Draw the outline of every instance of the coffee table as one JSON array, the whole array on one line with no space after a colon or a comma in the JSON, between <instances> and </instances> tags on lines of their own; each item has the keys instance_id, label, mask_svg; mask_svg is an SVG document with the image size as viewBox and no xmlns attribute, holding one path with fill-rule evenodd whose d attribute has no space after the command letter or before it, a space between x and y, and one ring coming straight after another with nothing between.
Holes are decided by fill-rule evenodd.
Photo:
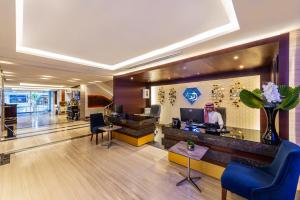
<instances>
[{"instance_id":1,"label":"coffee table","mask_svg":"<svg viewBox=\"0 0 300 200\"><path fill-rule=\"evenodd\" d=\"M191 184L193 186L200 192L202 191L194 181L201 179L201 177L191 177L190 174L191 168L190 161L191 159L196 160L201 160L204 156L208 150L208 147L197 145L195 145L195 147L193 151L189 151L187 148L187 142L181 141L180 142L170 148L169 151L174 153L179 154L188 158L187 165L187 173L185 174L180 172L178 173L184 177L184 178L176 184L176 186L180 186L181 185L185 182L187 182Z\"/></svg>"},{"instance_id":2,"label":"coffee table","mask_svg":"<svg viewBox=\"0 0 300 200\"><path fill-rule=\"evenodd\" d=\"M110 148L112 143L111 142L112 131L118 130L122 128L123 127L119 126L114 125L112 126L108 126L100 127L99 130L106 132L108 132L108 142L106 144L102 144L102 146L107 146L107 148Z\"/></svg>"}]
</instances>

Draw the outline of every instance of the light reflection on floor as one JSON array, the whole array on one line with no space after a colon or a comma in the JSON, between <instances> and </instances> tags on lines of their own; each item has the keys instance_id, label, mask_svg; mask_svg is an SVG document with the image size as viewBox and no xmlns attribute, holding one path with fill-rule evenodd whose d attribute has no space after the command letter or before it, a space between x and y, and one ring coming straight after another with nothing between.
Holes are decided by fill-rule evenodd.
<instances>
[{"instance_id":1,"label":"light reflection on floor","mask_svg":"<svg viewBox=\"0 0 300 200\"><path fill-rule=\"evenodd\" d=\"M66 117L66 115L55 115L54 113L48 112L38 112L36 113L28 113L18 114L17 119L17 129L28 128L38 128L42 126L54 124L65 123L69 122L68 121Z\"/></svg>"}]
</instances>

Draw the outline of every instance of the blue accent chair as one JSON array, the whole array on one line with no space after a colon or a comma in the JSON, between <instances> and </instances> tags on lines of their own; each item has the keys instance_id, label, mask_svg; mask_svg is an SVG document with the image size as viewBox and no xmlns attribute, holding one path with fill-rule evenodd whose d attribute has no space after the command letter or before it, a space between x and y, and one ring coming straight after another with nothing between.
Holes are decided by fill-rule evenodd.
<instances>
[{"instance_id":1,"label":"blue accent chair","mask_svg":"<svg viewBox=\"0 0 300 200\"><path fill-rule=\"evenodd\" d=\"M91 137L91 142L93 138L94 133L95 135L96 133L96 144L98 144L98 134L100 133L102 136L102 141L103 139L103 131L99 130L100 126L101 127L107 126L106 125L104 121L104 118L102 113L97 113L95 114L91 114L90 117L90 130L92 134Z\"/></svg>"},{"instance_id":2,"label":"blue accent chair","mask_svg":"<svg viewBox=\"0 0 300 200\"><path fill-rule=\"evenodd\" d=\"M288 141L282 141L277 153L272 163L265 167L261 167L257 168L234 162L230 163L225 170L221 178L222 190L222 200L226 200L227 189L228 190L250 200L294 200L297 188L298 180L300 172L300 147L297 145Z\"/></svg>"}]
</instances>

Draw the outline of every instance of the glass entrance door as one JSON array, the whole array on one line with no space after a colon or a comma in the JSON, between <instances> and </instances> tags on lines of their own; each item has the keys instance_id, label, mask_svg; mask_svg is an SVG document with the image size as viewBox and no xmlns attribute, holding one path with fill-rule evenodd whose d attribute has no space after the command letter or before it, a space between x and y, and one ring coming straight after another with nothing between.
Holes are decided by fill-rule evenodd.
<instances>
[{"instance_id":1,"label":"glass entrance door","mask_svg":"<svg viewBox=\"0 0 300 200\"><path fill-rule=\"evenodd\" d=\"M51 97L51 93L47 91L30 91L32 90L26 91L21 91L7 90L5 93L5 103L10 104L17 104L17 113L28 113L43 112L47 112L51 111L50 101Z\"/></svg>"}]
</instances>

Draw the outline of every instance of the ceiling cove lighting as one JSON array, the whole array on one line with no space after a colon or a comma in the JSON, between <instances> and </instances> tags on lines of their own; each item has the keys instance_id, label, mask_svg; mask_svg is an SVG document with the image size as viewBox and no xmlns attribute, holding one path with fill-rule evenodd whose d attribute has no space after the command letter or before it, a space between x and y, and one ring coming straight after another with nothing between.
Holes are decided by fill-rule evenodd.
<instances>
[{"instance_id":1,"label":"ceiling cove lighting","mask_svg":"<svg viewBox=\"0 0 300 200\"><path fill-rule=\"evenodd\" d=\"M105 69L110 70L115 70L126 67L145 60L168 53L188 47L229 33L240 29L232 1L233 0L221 0L223 6L229 20L229 23L196 35L187 39L178 42L170 45L144 54L127 60L116 64L112 65L105 64L70 56L33 48L26 47L22 45L23 35L23 28L24 6L24 0L16 0L16 52L32 55L51 59L73 63L87 66Z\"/></svg>"},{"instance_id":2,"label":"ceiling cove lighting","mask_svg":"<svg viewBox=\"0 0 300 200\"><path fill-rule=\"evenodd\" d=\"M62 85L50 85L40 84L26 83L20 83L20 86L24 86L39 87L50 87L59 88L63 88L66 86Z\"/></svg>"}]
</instances>

